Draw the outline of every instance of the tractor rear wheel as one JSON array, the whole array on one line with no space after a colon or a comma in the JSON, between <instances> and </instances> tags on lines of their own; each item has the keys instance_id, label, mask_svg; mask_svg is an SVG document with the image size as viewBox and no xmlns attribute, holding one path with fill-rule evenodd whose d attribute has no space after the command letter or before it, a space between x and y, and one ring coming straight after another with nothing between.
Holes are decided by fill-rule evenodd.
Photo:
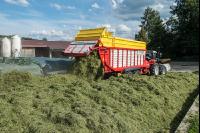
<instances>
[{"instance_id":1,"label":"tractor rear wheel","mask_svg":"<svg viewBox=\"0 0 200 133\"><path fill-rule=\"evenodd\" d=\"M158 76L159 74L159 65L155 64L153 64L152 66L151 64L150 71L150 75L153 75Z\"/></svg>"},{"instance_id":2,"label":"tractor rear wheel","mask_svg":"<svg viewBox=\"0 0 200 133\"><path fill-rule=\"evenodd\" d=\"M167 72L167 70L165 66L164 65L160 65L159 68L159 74L161 75L165 75Z\"/></svg>"}]
</instances>

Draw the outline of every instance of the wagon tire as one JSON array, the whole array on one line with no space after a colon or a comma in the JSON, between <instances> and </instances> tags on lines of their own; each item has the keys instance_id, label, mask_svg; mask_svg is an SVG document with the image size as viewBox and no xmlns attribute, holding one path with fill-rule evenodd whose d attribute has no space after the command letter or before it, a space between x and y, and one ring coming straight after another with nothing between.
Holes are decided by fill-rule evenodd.
<instances>
[{"instance_id":1,"label":"wagon tire","mask_svg":"<svg viewBox=\"0 0 200 133\"><path fill-rule=\"evenodd\" d=\"M153 64L152 66L151 64L150 71L150 75L153 75L158 76L159 74L159 65L155 64Z\"/></svg>"}]
</instances>

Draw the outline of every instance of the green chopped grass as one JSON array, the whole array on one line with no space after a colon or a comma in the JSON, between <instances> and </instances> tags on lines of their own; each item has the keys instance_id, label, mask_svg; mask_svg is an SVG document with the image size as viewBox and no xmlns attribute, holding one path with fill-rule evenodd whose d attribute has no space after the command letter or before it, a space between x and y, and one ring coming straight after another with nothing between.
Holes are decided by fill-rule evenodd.
<instances>
[{"instance_id":1,"label":"green chopped grass","mask_svg":"<svg viewBox=\"0 0 200 133\"><path fill-rule=\"evenodd\" d=\"M199 133L199 114L194 116L193 116L189 122L190 122L190 127L189 125L188 133Z\"/></svg>"},{"instance_id":2,"label":"green chopped grass","mask_svg":"<svg viewBox=\"0 0 200 133\"><path fill-rule=\"evenodd\" d=\"M73 64L72 69L72 73L79 76L79 77L86 78L90 80L95 80L99 79L103 77L103 69L101 61L97 52L96 51L92 53L89 56L77 58L75 62Z\"/></svg>"},{"instance_id":3,"label":"green chopped grass","mask_svg":"<svg viewBox=\"0 0 200 133\"><path fill-rule=\"evenodd\" d=\"M167 75L155 76L136 75L132 76L128 76L124 75L120 77L112 77L107 80L100 80L96 81L92 80L86 80L74 75L69 74L65 75L57 75L45 77L33 76L27 73L13 72L0 75L0 132L20 132L39 132L46 133L48 132L85 133L142 133L169 132L171 127L171 123L181 109L187 98L194 92L198 85L198 77L196 74L188 73L168 73Z\"/></svg>"}]
</instances>

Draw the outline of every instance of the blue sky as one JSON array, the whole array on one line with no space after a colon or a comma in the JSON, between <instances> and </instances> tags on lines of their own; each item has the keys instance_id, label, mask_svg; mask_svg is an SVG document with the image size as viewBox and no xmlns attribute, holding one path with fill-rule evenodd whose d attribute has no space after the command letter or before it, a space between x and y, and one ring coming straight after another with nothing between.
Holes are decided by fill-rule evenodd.
<instances>
[{"instance_id":1,"label":"blue sky","mask_svg":"<svg viewBox=\"0 0 200 133\"><path fill-rule=\"evenodd\" d=\"M174 0L0 0L0 34L8 35L13 34L18 34L21 36L31 37L39 39L46 37L49 40L73 40L74 37L78 30L86 28L93 28L105 26L117 36L128 38L133 38L135 34L139 31L140 18L143 13L145 8L149 6L161 12L161 18L165 19L169 17L170 6L174 4Z\"/></svg>"}]
</instances>

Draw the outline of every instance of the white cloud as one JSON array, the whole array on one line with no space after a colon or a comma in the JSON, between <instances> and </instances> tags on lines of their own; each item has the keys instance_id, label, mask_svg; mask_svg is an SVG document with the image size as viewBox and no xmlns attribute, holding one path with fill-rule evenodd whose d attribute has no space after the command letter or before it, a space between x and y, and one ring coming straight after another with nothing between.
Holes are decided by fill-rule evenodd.
<instances>
[{"instance_id":1,"label":"white cloud","mask_svg":"<svg viewBox=\"0 0 200 133\"><path fill-rule=\"evenodd\" d=\"M131 27L130 29L127 25L123 24L121 24L117 26L117 30L120 32L128 33L131 32Z\"/></svg>"},{"instance_id":2,"label":"white cloud","mask_svg":"<svg viewBox=\"0 0 200 133\"><path fill-rule=\"evenodd\" d=\"M76 9L76 7L72 6L66 6L67 9Z\"/></svg>"},{"instance_id":3,"label":"white cloud","mask_svg":"<svg viewBox=\"0 0 200 133\"><path fill-rule=\"evenodd\" d=\"M51 3L50 5L51 7L56 9L59 10L66 9L70 10L77 9L73 6L67 6L61 5L57 3Z\"/></svg>"},{"instance_id":4,"label":"white cloud","mask_svg":"<svg viewBox=\"0 0 200 133\"><path fill-rule=\"evenodd\" d=\"M172 6L177 6L177 3L175 2L173 2Z\"/></svg>"},{"instance_id":5,"label":"white cloud","mask_svg":"<svg viewBox=\"0 0 200 133\"><path fill-rule=\"evenodd\" d=\"M53 8L58 9L56 10L61 10L63 7L60 5L56 3L52 3L49 5Z\"/></svg>"},{"instance_id":6,"label":"white cloud","mask_svg":"<svg viewBox=\"0 0 200 133\"><path fill-rule=\"evenodd\" d=\"M52 41L55 40L53 41L58 40L66 40L70 41L74 39L74 34L70 34L72 33L68 30L53 29L47 30L43 29L45 30L34 30L30 32L28 36L31 37L38 39L40 39L47 38L47 39Z\"/></svg>"},{"instance_id":7,"label":"white cloud","mask_svg":"<svg viewBox=\"0 0 200 133\"><path fill-rule=\"evenodd\" d=\"M43 12L41 12L37 10L28 9L28 10L25 11L27 12L15 11L10 11L10 14L14 14L19 17L23 17L21 18L26 17L43 17L44 16Z\"/></svg>"},{"instance_id":8,"label":"white cloud","mask_svg":"<svg viewBox=\"0 0 200 133\"><path fill-rule=\"evenodd\" d=\"M82 30L82 27L80 26L78 26L78 30Z\"/></svg>"},{"instance_id":9,"label":"white cloud","mask_svg":"<svg viewBox=\"0 0 200 133\"><path fill-rule=\"evenodd\" d=\"M93 3L91 7L97 9L101 8L100 7L97 3L94 3L94 5Z\"/></svg>"},{"instance_id":10,"label":"white cloud","mask_svg":"<svg viewBox=\"0 0 200 133\"><path fill-rule=\"evenodd\" d=\"M117 8L117 4L115 0L112 0L112 6L115 10Z\"/></svg>"},{"instance_id":11,"label":"white cloud","mask_svg":"<svg viewBox=\"0 0 200 133\"><path fill-rule=\"evenodd\" d=\"M115 27L110 24L103 24L99 26L96 27L106 27L109 32L113 32L114 35L116 31Z\"/></svg>"},{"instance_id":12,"label":"white cloud","mask_svg":"<svg viewBox=\"0 0 200 133\"><path fill-rule=\"evenodd\" d=\"M0 34L3 35L12 35L16 34L21 36L24 37L29 37L37 39L47 38L49 40L73 40L78 30L88 28L93 28L96 26L96 22L94 22L86 20L72 19L52 20L31 19L19 19L15 20L10 17L10 16L6 14L0 13Z\"/></svg>"},{"instance_id":13,"label":"white cloud","mask_svg":"<svg viewBox=\"0 0 200 133\"><path fill-rule=\"evenodd\" d=\"M114 9L118 8L119 4L123 3L125 1L123 0L111 0L112 4L112 6Z\"/></svg>"},{"instance_id":14,"label":"white cloud","mask_svg":"<svg viewBox=\"0 0 200 133\"><path fill-rule=\"evenodd\" d=\"M14 20L9 16L6 14L1 14L0 12L0 34L9 35L17 34L21 36L27 37L31 37L37 39L47 38L49 40L73 40L77 32L81 29L93 28L98 27L107 27L108 30L113 33L114 36L133 39L134 35L134 33L137 33L140 22L136 21L125 21L127 22L121 21L115 21L103 23L95 21L90 21L86 19L84 19L80 21L80 19L72 19L66 18L68 19L55 20L51 20L31 19L20 19Z\"/></svg>"},{"instance_id":15,"label":"white cloud","mask_svg":"<svg viewBox=\"0 0 200 133\"><path fill-rule=\"evenodd\" d=\"M85 19L87 17L85 15L81 14L80 17L81 19Z\"/></svg>"},{"instance_id":16,"label":"white cloud","mask_svg":"<svg viewBox=\"0 0 200 133\"><path fill-rule=\"evenodd\" d=\"M84 28L88 28L86 27L90 28L96 26L97 22L90 21L86 20L81 20L81 21L78 19L66 19L68 20L63 20L55 21L58 23L63 25L64 23L64 25L72 27L71 25L78 26L82 26Z\"/></svg>"},{"instance_id":17,"label":"white cloud","mask_svg":"<svg viewBox=\"0 0 200 133\"><path fill-rule=\"evenodd\" d=\"M161 11L164 7L165 6L161 3L157 3L159 4L152 5L151 7L156 10L159 11Z\"/></svg>"},{"instance_id":18,"label":"white cloud","mask_svg":"<svg viewBox=\"0 0 200 133\"><path fill-rule=\"evenodd\" d=\"M112 3L113 11L115 16L120 19L125 20L139 20L143 14L144 10L148 7L152 7L154 9L159 11L161 15L162 18L165 18L170 16L170 6L174 4L175 0L110 0Z\"/></svg>"},{"instance_id":19,"label":"white cloud","mask_svg":"<svg viewBox=\"0 0 200 133\"><path fill-rule=\"evenodd\" d=\"M106 27L108 31L113 33L113 36L132 39L134 38L134 35L136 31L131 30L133 29L137 29L138 30L137 26L133 27L135 28L131 27L130 27L125 24L114 24L112 25L108 23L106 24L102 24L95 26L98 27ZM131 22L135 25L137 25L137 23L135 22Z\"/></svg>"},{"instance_id":20,"label":"white cloud","mask_svg":"<svg viewBox=\"0 0 200 133\"><path fill-rule=\"evenodd\" d=\"M64 35L64 32L61 30L57 30L53 29L51 30L47 30L35 31L31 31L31 34L35 35L34 34L40 35L53 36L60 36Z\"/></svg>"},{"instance_id":21,"label":"white cloud","mask_svg":"<svg viewBox=\"0 0 200 133\"><path fill-rule=\"evenodd\" d=\"M28 6L29 4L28 0L3 0L6 2L10 4L13 4L23 6Z\"/></svg>"},{"instance_id":22,"label":"white cloud","mask_svg":"<svg viewBox=\"0 0 200 133\"><path fill-rule=\"evenodd\" d=\"M109 24L103 24L102 27L111 28L111 25Z\"/></svg>"},{"instance_id":23,"label":"white cloud","mask_svg":"<svg viewBox=\"0 0 200 133\"><path fill-rule=\"evenodd\" d=\"M11 16L7 14L5 14L0 12L0 20L5 19L5 18Z\"/></svg>"}]
</instances>

